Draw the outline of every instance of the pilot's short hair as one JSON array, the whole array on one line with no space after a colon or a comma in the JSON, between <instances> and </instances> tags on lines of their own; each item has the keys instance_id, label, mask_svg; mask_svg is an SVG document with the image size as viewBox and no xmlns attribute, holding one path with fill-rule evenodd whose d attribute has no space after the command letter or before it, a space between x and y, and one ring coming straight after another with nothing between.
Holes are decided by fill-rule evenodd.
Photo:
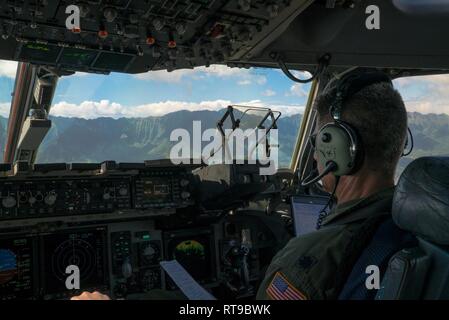
<instances>
[{"instance_id":1,"label":"pilot's short hair","mask_svg":"<svg viewBox=\"0 0 449 320\"><path fill-rule=\"evenodd\" d=\"M399 159L404 150L405 141L407 136L407 114L404 102L399 92L387 83L378 83L366 87L347 99L343 104L342 113L342 120L353 126L359 134L364 148L364 163L368 165L371 170L378 171L382 171L387 174L394 174ZM336 90L335 86L326 89L322 94L318 96L315 102L315 107L318 113L318 119L320 126L332 120L329 110L331 103L335 96Z\"/></svg>"}]
</instances>

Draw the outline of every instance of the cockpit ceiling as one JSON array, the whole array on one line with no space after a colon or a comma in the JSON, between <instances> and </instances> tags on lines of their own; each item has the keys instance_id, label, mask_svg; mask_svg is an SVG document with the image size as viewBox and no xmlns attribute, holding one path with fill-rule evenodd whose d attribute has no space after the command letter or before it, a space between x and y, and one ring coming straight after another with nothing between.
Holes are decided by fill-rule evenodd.
<instances>
[{"instance_id":1,"label":"cockpit ceiling","mask_svg":"<svg viewBox=\"0 0 449 320\"><path fill-rule=\"evenodd\" d=\"M226 64L239 67L259 66L277 67L276 58L281 56L290 68L311 70L322 56L329 55L332 67L367 66L387 68L449 70L449 43L445 38L449 27L448 10L427 10L420 12L405 10L402 4L409 0L315 0L235 0L231 1L209 0L174 0L170 1L130 0L62 1L58 0L0 0L0 59L31 62L36 64L52 66L62 70L105 73L114 72L137 73L163 69L172 70L214 64ZM368 16L365 9L370 5L378 5L380 14L380 29L368 30L364 24ZM68 28L66 22L71 13L66 13L66 7L76 5L80 10L80 28Z\"/></svg>"},{"instance_id":2,"label":"cockpit ceiling","mask_svg":"<svg viewBox=\"0 0 449 320\"><path fill-rule=\"evenodd\" d=\"M0 58L52 65L67 69L102 72L113 71L135 73L163 69L171 70L225 62L242 58L248 50L270 34L280 34L280 30L284 30L288 23L309 5L314 0L287 0L277 1L245 0L224 1L214 0L175 0L169 1L133 0L62 1L54 0L0 0ZM66 8L74 3L80 10L80 28L67 28L66 21L70 14L66 14Z\"/></svg>"}]
</instances>

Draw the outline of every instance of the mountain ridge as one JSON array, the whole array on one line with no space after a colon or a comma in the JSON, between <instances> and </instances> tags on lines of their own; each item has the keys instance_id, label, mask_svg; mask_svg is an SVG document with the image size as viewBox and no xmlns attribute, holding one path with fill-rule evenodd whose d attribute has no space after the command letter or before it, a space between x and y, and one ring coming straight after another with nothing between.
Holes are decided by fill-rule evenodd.
<instances>
[{"instance_id":1,"label":"mountain ridge","mask_svg":"<svg viewBox=\"0 0 449 320\"><path fill-rule=\"evenodd\" d=\"M162 116L155 116L136 118L116 118L102 117L91 119L50 116L53 124L38 153L37 162L43 163L54 162L100 162L106 160L113 160L125 162L135 162L160 158L167 158L171 147L176 143L169 140L170 134L174 129L183 128L192 133L192 122L201 120L202 129L215 128L225 109L217 111L206 110L194 111L184 110L172 112ZM415 158L428 155L434 155L449 156L449 114L423 114L416 112L408 112L409 124L414 136L415 149L411 156L401 160L401 168ZM301 118L301 114L294 114L281 117L278 121L280 149L279 155L281 167L289 164ZM6 136L7 118L0 116L0 156L3 152Z\"/></svg>"}]
</instances>

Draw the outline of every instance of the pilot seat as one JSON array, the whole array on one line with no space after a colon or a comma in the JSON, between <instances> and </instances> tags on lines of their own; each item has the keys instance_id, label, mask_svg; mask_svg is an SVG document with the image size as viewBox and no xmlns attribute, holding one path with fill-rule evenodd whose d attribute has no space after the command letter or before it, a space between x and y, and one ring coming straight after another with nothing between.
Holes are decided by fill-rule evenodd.
<instances>
[{"instance_id":1,"label":"pilot seat","mask_svg":"<svg viewBox=\"0 0 449 320\"><path fill-rule=\"evenodd\" d=\"M414 300L421 299L449 299L449 157L424 157L415 160L407 166L400 178L393 197L392 216L381 224L371 241L365 249L354 266L338 299ZM365 272L368 265L375 265L379 267L382 279L379 290L366 288L365 281L369 275Z\"/></svg>"}]
</instances>

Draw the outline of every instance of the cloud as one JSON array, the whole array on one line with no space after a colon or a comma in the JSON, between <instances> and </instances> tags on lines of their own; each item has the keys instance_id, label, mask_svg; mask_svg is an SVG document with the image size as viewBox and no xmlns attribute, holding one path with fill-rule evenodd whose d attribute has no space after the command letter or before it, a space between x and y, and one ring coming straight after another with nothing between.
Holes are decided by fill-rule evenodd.
<instances>
[{"instance_id":1,"label":"cloud","mask_svg":"<svg viewBox=\"0 0 449 320\"><path fill-rule=\"evenodd\" d=\"M246 79L244 80L242 80L237 82L239 86L240 85L250 85L252 82L250 80Z\"/></svg>"},{"instance_id":2,"label":"cloud","mask_svg":"<svg viewBox=\"0 0 449 320\"><path fill-rule=\"evenodd\" d=\"M263 85L267 83L267 78L264 76L258 75L260 76L255 76L256 78L256 83L260 85Z\"/></svg>"},{"instance_id":3,"label":"cloud","mask_svg":"<svg viewBox=\"0 0 449 320\"><path fill-rule=\"evenodd\" d=\"M8 103L0 103L0 116L7 117L9 116L10 109L11 103L7 102Z\"/></svg>"},{"instance_id":4,"label":"cloud","mask_svg":"<svg viewBox=\"0 0 449 320\"><path fill-rule=\"evenodd\" d=\"M83 77L88 76L91 74L87 72L75 72L72 76L79 77Z\"/></svg>"},{"instance_id":5,"label":"cloud","mask_svg":"<svg viewBox=\"0 0 449 320\"><path fill-rule=\"evenodd\" d=\"M206 101L196 103L177 101L167 101L128 107L108 100L103 100L99 101L85 101L80 104L74 104L63 101L56 104L51 108L50 114L54 116L69 117L75 117L89 119L101 117L107 117L118 118L125 117L129 118L134 117L138 117L161 116L168 113L183 110L197 111L200 110L219 110L227 107L231 102L226 100Z\"/></svg>"},{"instance_id":6,"label":"cloud","mask_svg":"<svg viewBox=\"0 0 449 320\"><path fill-rule=\"evenodd\" d=\"M180 69L169 72L165 70L151 71L135 75L135 77L141 80L147 80L164 82L173 83L178 83L182 80L187 77L191 77L195 79L201 79L207 76L213 76L222 78L229 77L244 76L249 71L246 69L232 68L222 65L212 65L209 67L204 66L191 69Z\"/></svg>"},{"instance_id":7,"label":"cloud","mask_svg":"<svg viewBox=\"0 0 449 320\"><path fill-rule=\"evenodd\" d=\"M142 80L148 80L160 82L173 83L179 83L184 77L189 76L194 76L198 71L187 69L181 69L170 72L165 71L167 70L152 71L135 75L136 78Z\"/></svg>"},{"instance_id":8,"label":"cloud","mask_svg":"<svg viewBox=\"0 0 449 320\"><path fill-rule=\"evenodd\" d=\"M423 113L444 113L449 114L449 75L432 75L428 76L421 76L402 78L396 80L393 82L403 97L408 111L413 111Z\"/></svg>"},{"instance_id":9,"label":"cloud","mask_svg":"<svg viewBox=\"0 0 449 320\"><path fill-rule=\"evenodd\" d=\"M144 73L135 75L136 79L170 83L179 83L187 79L200 80L208 78L206 77L227 78L235 78L239 79L238 84L241 85L249 85L254 82L260 85L266 84L267 80L265 76L256 73L253 68L249 69L239 68L233 68L223 65L212 65L209 67L202 66L191 69L181 69L170 72L165 70L151 71Z\"/></svg>"},{"instance_id":10,"label":"cloud","mask_svg":"<svg viewBox=\"0 0 449 320\"><path fill-rule=\"evenodd\" d=\"M276 92L270 89L268 89L263 92L262 93L263 96L270 97L276 95Z\"/></svg>"},{"instance_id":11,"label":"cloud","mask_svg":"<svg viewBox=\"0 0 449 320\"><path fill-rule=\"evenodd\" d=\"M80 104L74 104L66 102L59 102L52 107L50 114L54 116L71 117L90 119L101 117L122 118L131 118L155 116L161 116L173 112L184 110L194 111L207 110L215 111L223 109L232 104L248 106L269 108L280 111L284 114L290 115L304 112L304 106L269 105L259 100L235 103L227 100L222 100L195 102L171 101L166 101L135 106L124 106L118 103L112 102L108 100L102 100L100 101L85 101Z\"/></svg>"},{"instance_id":12,"label":"cloud","mask_svg":"<svg viewBox=\"0 0 449 320\"><path fill-rule=\"evenodd\" d=\"M18 62L12 61L0 60L0 77L3 76L11 78L15 78L16 74Z\"/></svg>"},{"instance_id":13,"label":"cloud","mask_svg":"<svg viewBox=\"0 0 449 320\"><path fill-rule=\"evenodd\" d=\"M432 113L439 114L443 113L445 114L449 114L449 101L438 100L432 101L428 101L420 100L422 101L417 100L419 101L405 101L407 111L412 112L417 112L425 114Z\"/></svg>"},{"instance_id":14,"label":"cloud","mask_svg":"<svg viewBox=\"0 0 449 320\"><path fill-rule=\"evenodd\" d=\"M290 87L290 91L285 95L290 96L306 97L308 94L304 88L303 85L304 84L296 83Z\"/></svg>"}]
</instances>

